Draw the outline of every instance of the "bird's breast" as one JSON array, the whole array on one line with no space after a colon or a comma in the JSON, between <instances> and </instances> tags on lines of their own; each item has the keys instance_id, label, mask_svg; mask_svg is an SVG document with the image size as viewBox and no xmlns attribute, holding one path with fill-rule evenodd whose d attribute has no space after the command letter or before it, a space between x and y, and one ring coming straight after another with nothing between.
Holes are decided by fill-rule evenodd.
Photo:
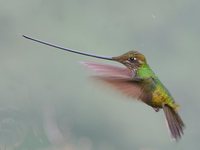
<instances>
[{"instance_id":1,"label":"bird's breast","mask_svg":"<svg viewBox=\"0 0 200 150\"><path fill-rule=\"evenodd\" d=\"M152 106L157 108L157 107L161 108L163 103L169 103L171 100L172 102L171 97L165 90L165 89L160 86L157 86L152 95Z\"/></svg>"}]
</instances>

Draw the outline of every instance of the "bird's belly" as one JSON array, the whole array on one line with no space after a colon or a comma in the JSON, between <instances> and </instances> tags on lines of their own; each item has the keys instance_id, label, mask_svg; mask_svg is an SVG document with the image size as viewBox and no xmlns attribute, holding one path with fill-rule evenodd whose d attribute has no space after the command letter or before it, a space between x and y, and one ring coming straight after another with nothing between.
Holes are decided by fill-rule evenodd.
<instances>
[{"instance_id":1,"label":"bird's belly","mask_svg":"<svg viewBox=\"0 0 200 150\"><path fill-rule=\"evenodd\" d=\"M152 99L152 104L151 102L152 107L161 108L163 103L168 103L169 100L170 102L170 95L169 97L168 93L164 92L166 91L164 90L160 87L157 87L155 91L153 92Z\"/></svg>"}]
</instances>

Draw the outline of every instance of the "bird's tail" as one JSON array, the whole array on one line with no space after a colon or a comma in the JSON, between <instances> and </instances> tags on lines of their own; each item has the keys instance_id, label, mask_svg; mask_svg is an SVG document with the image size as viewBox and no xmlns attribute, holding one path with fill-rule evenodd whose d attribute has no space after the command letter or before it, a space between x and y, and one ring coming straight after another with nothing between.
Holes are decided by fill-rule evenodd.
<instances>
[{"instance_id":1,"label":"bird's tail","mask_svg":"<svg viewBox=\"0 0 200 150\"><path fill-rule=\"evenodd\" d=\"M164 106L163 104L163 108L167 122L172 138L176 140L180 139L183 134L183 130L185 126L182 120L179 115L176 111L177 110L175 110L169 106L165 104Z\"/></svg>"}]
</instances>

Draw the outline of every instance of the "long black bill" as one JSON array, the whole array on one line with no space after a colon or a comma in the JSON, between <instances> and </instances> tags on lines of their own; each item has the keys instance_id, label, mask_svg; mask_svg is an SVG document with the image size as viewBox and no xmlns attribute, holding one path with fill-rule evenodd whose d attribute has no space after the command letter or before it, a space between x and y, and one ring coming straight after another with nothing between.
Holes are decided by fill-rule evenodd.
<instances>
[{"instance_id":1,"label":"long black bill","mask_svg":"<svg viewBox=\"0 0 200 150\"><path fill-rule=\"evenodd\" d=\"M99 58L100 59L113 60L113 58L111 57L104 56L100 56L92 54L86 53L71 49L67 48L66 48L59 46L46 42L32 38L27 36L23 35L24 38L31 40L35 42L36 42L46 45L56 48L70 52L75 53L82 55L88 56L91 57Z\"/></svg>"}]
</instances>

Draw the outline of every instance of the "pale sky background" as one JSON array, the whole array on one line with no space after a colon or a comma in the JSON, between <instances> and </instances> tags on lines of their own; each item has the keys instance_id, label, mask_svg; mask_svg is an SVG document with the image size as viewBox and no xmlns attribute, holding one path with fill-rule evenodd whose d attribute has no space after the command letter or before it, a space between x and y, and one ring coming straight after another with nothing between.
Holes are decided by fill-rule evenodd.
<instances>
[{"instance_id":1,"label":"pale sky background","mask_svg":"<svg viewBox=\"0 0 200 150\"><path fill-rule=\"evenodd\" d=\"M59 0L55 1L51 0L0 0L0 148L8 150L120 150L189 150L194 150L200 148L200 121L199 117L200 111L200 83L199 79L200 75L200 28L200 1L194 0L175 0L171 1L149 0L144 1L134 0ZM62 46L102 55L117 56L135 48L147 57L147 61L174 97L177 103L181 104L180 113L186 125L185 135L178 143L171 141L166 126L163 112L156 113L152 108L126 97L104 85L95 83L89 80L90 73L79 64L80 61L92 61L116 65L120 64L72 54L32 42L21 37L24 34Z\"/></svg>"}]
</instances>

